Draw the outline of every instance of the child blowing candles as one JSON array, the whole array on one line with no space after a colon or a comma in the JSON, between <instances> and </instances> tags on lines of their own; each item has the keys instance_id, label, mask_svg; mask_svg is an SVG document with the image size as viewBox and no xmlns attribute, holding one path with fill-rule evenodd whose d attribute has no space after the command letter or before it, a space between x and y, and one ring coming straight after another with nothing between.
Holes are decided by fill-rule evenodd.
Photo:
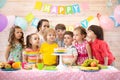
<instances>
[{"instance_id":1,"label":"child blowing candles","mask_svg":"<svg viewBox=\"0 0 120 80\"><path fill-rule=\"evenodd\" d=\"M93 57L94 58L100 61L99 62L99 63L105 65L112 65L115 59L111 52L110 52L108 44L104 41L103 29L99 26L95 25L92 25L88 28L87 35L91 40L90 44L91 46Z\"/></svg>"},{"instance_id":2,"label":"child blowing candles","mask_svg":"<svg viewBox=\"0 0 120 80\"><path fill-rule=\"evenodd\" d=\"M26 39L26 48L23 53L23 61L31 64L36 64L38 62L39 52L40 52L39 47L39 36L35 33L31 33L33 34L28 35Z\"/></svg>"},{"instance_id":3,"label":"child blowing candles","mask_svg":"<svg viewBox=\"0 0 120 80\"><path fill-rule=\"evenodd\" d=\"M80 27L75 28L73 32L74 34L74 45L76 48L78 52L77 62L76 60L77 65L81 65L86 59L91 58L91 50L90 46L86 40L85 39L87 34L85 29L83 27L79 26Z\"/></svg>"}]
</instances>

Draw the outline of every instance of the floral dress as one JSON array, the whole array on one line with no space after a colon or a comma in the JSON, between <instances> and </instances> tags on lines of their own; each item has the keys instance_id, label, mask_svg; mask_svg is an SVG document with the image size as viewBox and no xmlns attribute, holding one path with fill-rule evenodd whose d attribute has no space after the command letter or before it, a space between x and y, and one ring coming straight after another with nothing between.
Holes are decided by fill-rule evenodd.
<instances>
[{"instance_id":1,"label":"floral dress","mask_svg":"<svg viewBox=\"0 0 120 80\"><path fill-rule=\"evenodd\" d=\"M75 46L77 50L78 54L77 61L76 60L77 65L81 65L84 61L85 60L88 58L88 54L86 48L86 44L89 43L85 40L84 39L83 43L75 43Z\"/></svg>"},{"instance_id":2,"label":"floral dress","mask_svg":"<svg viewBox=\"0 0 120 80\"><path fill-rule=\"evenodd\" d=\"M19 42L18 44L15 44L15 48L11 50L8 58L8 61L12 60L16 62L20 61L21 63L22 59L22 46Z\"/></svg>"}]
</instances>

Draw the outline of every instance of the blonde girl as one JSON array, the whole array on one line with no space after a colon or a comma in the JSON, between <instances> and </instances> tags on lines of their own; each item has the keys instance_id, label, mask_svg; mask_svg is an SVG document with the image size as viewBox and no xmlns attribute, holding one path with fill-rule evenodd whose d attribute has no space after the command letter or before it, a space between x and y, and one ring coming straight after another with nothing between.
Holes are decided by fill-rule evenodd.
<instances>
[{"instance_id":1,"label":"blonde girl","mask_svg":"<svg viewBox=\"0 0 120 80\"><path fill-rule=\"evenodd\" d=\"M40 51L43 57L43 63L46 65L56 65L57 61L56 63L57 58L54 54L53 56L54 48L57 48L58 46L59 45L55 42L56 36L56 34L54 29L49 28L45 30L44 35L45 42L41 44L41 46Z\"/></svg>"}]
</instances>

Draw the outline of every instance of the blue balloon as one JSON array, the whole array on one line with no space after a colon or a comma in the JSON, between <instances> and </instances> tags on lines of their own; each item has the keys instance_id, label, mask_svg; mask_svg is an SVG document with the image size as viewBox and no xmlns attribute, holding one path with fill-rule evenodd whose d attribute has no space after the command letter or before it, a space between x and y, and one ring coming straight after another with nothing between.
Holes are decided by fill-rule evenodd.
<instances>
[{"instance_id":1,"label":"blue balloon","mask_svg":"<svg viewBox=\"0 0 120 80\"><path fill-rule=\"evenodd\" d=\"M15 25L16 25L20 27L24 30L26 30L27 26L27 22L24 18L20 17L16 17L15 21Z\"/></svg>"},{"instance_id":2,"label":"blue balloon","mask_svg":"<svg viewBox=\"0 0 120 80\"><path fill-rule=\"evenodd\" d=\"M88 26L88 22L85 18L85 20L81 21L81 24L83 28L87 28Z\"/></svg>"},{"instance_id":3,"label":"blue balloon","mask_svg":"<svg viewBox=\"0 0 120 80\"><path fill-rule=\"evenodd\" d=\"M120 25L115 19L113 15L109 17L111 18L109 19L112 19L114 23L115 27L120 27Z\"/></svg>"},{"instance_id":4,"label":"blue balloon","mask_svg":"<svg viewBox=\"0 0 120 80\"><path fill-rule=\"evenodd\" d=\"M0 8L2 8L5 4L7 0L0 0Z\"/></svg>"},{"instance_id":5,"label":"blue balloon","mask_svg":"<svg viewBox=\"0 0 120 80\"><path fill-rule=\"evenodd\" d=\"M118 4L120 4L120 0L118 0Z\"/></svg>"}]
</instances>

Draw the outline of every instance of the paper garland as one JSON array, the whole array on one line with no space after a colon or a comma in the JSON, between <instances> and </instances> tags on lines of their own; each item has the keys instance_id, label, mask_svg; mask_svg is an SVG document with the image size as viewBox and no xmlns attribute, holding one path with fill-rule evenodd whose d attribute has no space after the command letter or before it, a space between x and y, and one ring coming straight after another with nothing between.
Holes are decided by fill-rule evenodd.
<instances>
[{"instance_id":1,"label":"paper garland","mask_svg":"<svg viewBox=\"0 0 120 80\"><path fill-rule=\"evenodd\" d=\"M51 13L60 14L74 14L72 13L76 14L74 13L80 13L80 8L79 4L75 4L67 6L57 6L45 3L44 5L41 1L37 1L34 7L34 9L41 10L41 8L43 12Z\"/></svg>"}]
</instances>

